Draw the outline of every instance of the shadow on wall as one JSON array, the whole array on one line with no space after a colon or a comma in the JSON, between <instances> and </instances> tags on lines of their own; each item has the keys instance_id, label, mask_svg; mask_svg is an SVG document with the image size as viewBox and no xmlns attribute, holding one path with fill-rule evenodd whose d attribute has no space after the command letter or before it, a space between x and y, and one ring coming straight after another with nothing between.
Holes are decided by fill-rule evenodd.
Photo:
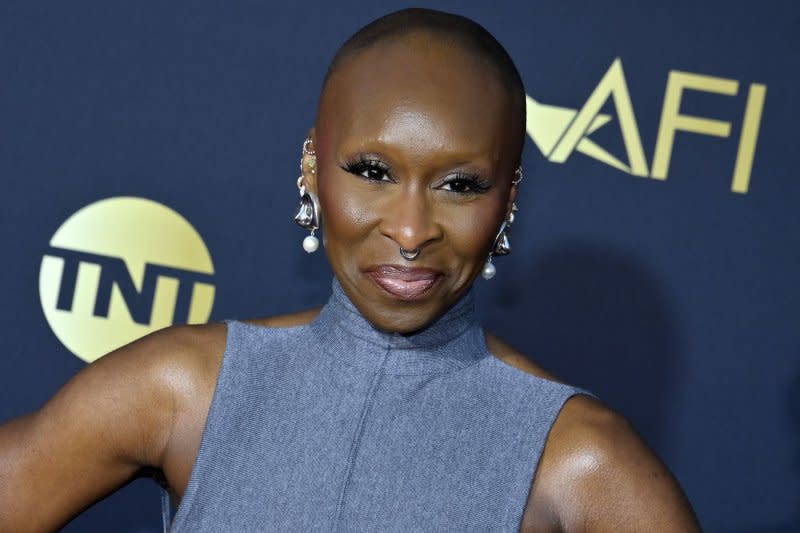
<instances>
[{"instance_id":1,"label":"shadow on wall","mask_svg":"<svg viewBox=\"0 0 800 533\"><path fill-rule=\"evenodd\" d=\"M796 482L800 483L800 373L798 373L791 382L788 390L787 399L787 407L791 431L793 435L793 444L795 452L793 459L793 466L797 478ZM774 525L767 525L733 531L729 533L796 533L800 531L800 509L797 509L788 520L784 520Z\"/></svg>"},{"instance_id":2,"label":"shadow on wall","mask_svg":"<svg viewBox=\"0 0 800 533\"><path fill-rule=\"evenodd\" d=\"M488 303L486 317L490 329L548 370L568 382L588 389L610 406L627 416L655 449L660 451L668 394L676 374L676 358L673 319L659 285L634 256L606 246L577 241L569 241L537 252L532 262L518 256L498 261L498 278L481 286L481 298Z\"/></svg>"}]
</instances>

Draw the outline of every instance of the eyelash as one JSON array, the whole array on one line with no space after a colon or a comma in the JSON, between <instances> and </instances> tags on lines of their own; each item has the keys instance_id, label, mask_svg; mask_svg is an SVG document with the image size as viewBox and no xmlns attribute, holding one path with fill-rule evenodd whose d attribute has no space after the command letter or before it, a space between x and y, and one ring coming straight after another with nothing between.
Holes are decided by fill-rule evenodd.
<instances>
[{"instance_id":1,"label":"eyelash","mask_svg":"<svg viewBox=\"0 0 800 533\"><path fill-rule=\"evenodd\" d=\"M486 180L477 175L460 172L458 172L454 175L446 179L442 184L442 186L449 185L451 189L447 191L456 194L482 194L489 190L491 184ZM457 191L452 189L454 183L464 184L467 188L467 190Z\"/></svg>"},{"instance_id":2,"label":"eyelash","mask_svg":"<svg viewBox=\"0 0 800 533\"><path fill-rule=\"evenodd\" d=\"M383 181L383 176L389 177L391 179L389 166L379 160L371 159L364 157L359 157L353 160L349 160L342 166L343 170L369 181L379 182ZM373 177L364 174L371 171L377 171L382 173L381 178Z\"/></svg>"},{"instance_id":3,"label":"eyelash","mask_svg":"<svg viewBox=\"0 0 800 533\"><path fill-rule=\"evenodd\" d=\"M358 176L365 180L372 182L385 182L385 177L392 183L391 171L390 167L381 161L364 157L359 157L348 161L341 167L345 171ZM471 174L462 172L456 172L455 174L447 178L439 187L450 186L452 189L441 189L452 194L465 195L472 195L485 193L490 187L489 181L475 174ZM465 186L465 190L452 190L453 184L459 184ZM379 177L366 175L366 173L377 171L381 173Z\"/></svg>"}]
</instances>

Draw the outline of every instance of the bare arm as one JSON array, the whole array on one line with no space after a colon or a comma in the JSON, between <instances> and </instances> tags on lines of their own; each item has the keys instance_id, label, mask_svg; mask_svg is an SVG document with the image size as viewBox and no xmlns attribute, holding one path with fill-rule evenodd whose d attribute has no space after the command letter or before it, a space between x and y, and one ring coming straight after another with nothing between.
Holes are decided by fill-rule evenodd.
<instances>
[{"instance_id":1,"label":"bare arm","mask_svg":"<svg viewBox=\"0 0 800 533\"><path fill-rule=\"evenodd\" d=\"M168 462L171 450L185 448L187 443L179 437L189 432L185 427L198 425L185 417L186 405L208 379L206 375L215 374L213 358L201 357L205 353L220 352L220 325L197 328L174 328L151 335L107 355L83 370L71 380L40 410L0 427L0 531L54 531L87 507L123 485L149 467L160 469Z\"/></svg>"},{"instance_id":2,"label":"bare arm","mask_svg":"<svg viewBox=\"0 0 800 533\"><path fill-rule=\"evenodd\" d=\"M579 396L568 401L551 431L531 492L522 527L523 532L546 531L608 531L631 532L637 531L688 532L700 531L700 527L688 501L671 473L646 445L627 421L592 398Z\"/></svg>"},{"instance_id":3,"label":"bare arm","mask_svg":"<svg viewBox=\"0 0 800 533\"><path fill-rule=\"evenodd\" d=\"M576 396L566 403L551 430L532 486L521 526L522 533L611 531L620 532L692 532L701 530L689 503L672 474L647 446L626 419L610 410L598 401L586 396ZM513 348L487 332L487 345L493 354L505 362L525 372L547 379L560 381Z\"/></svg>"}]
</instances>

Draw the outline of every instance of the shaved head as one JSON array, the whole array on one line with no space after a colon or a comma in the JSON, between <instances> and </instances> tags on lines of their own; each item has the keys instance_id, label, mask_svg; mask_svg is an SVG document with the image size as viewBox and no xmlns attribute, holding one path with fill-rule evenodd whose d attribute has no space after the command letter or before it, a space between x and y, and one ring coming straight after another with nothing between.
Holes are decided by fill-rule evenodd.
<instances>
[{"instance_id":1,"label":"shaved head","mask_svg":"<svg viewBox=\"0 0 800 533\"><path fill-rule=\"evenodd\" d=\"M364 26L345 42L335 55L328 69L323 87L323 92L330 79L343 66L364 51L383 44L389 44L420 34L443 46L456 47L473 59L486 66L492 71L509 93L519 118L516 139L520 155L525 136L525 93L520 74L506 50L486 29L472 20L459 15L423 8L408 8L384 16Z\"/></svg>"}]
</instances>

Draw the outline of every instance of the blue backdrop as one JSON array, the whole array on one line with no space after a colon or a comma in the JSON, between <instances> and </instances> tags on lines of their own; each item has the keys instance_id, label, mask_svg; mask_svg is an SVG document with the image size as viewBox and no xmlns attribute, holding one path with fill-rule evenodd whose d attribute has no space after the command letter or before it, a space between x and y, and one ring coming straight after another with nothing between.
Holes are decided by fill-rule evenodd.
<instances>
[{"instance_id":1,"label":"blue backdrop","mask_svg":"<svg viewBox=\"0 0 800 533\"><path fill-rule=\"evenodd\" d=\"M530 123L512 256L497 261L498 277L478 286L487 326L548 369L591 390L629 417L678 477L707 531L800 531L800 186L797 142L800 10L794 2L566 2L548 1L424 2L428 6L458 12L480 21L508 48L523 76L537 122ZM39 268L54 233L74 212L102 198L136 195L168 206L192 222L213 257L215 297L211 319L285 313L324 302L331 277L323 255L307 256L299 246L304 234L291 221L300 145L313 119L322 76L335 49L362 24L406 4L392 1L220 2L35 2L6 0L0 4L0 235L4 259L0 324L6 347L0 361L0 422L38 407L85 364L60 343L45 319L39 294ZM158 493L152 481L136 481L75 520L65 531L157 531Z\"/></svg>"}]
</instances>

